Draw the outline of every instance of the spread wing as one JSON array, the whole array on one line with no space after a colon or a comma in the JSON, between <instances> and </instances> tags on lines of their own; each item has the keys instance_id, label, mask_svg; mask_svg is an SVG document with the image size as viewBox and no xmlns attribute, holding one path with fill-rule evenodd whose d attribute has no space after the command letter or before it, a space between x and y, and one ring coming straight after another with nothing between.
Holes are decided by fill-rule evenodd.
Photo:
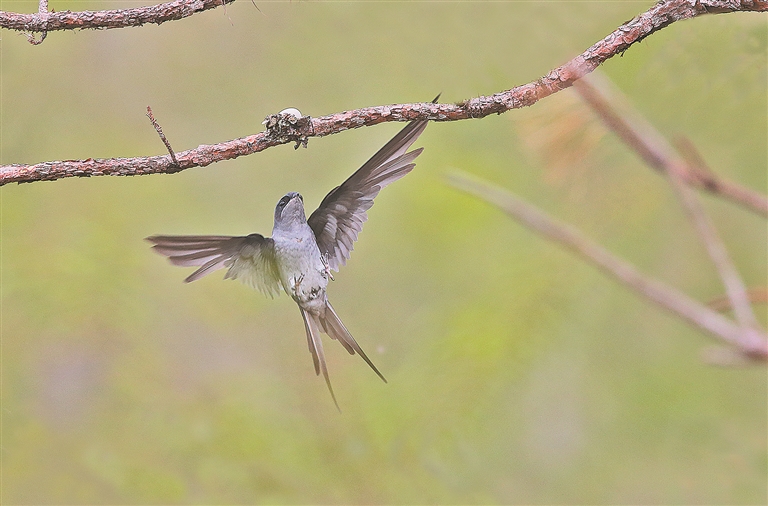
<instances>
[{"instance_id":1,"label":"spread wing","mask_svg":"<svg viewBox=\"0 0 768 506\"><path fill-rule=\"evenodd\" d=\"M218 269L228 268L225 278L236 279L271 296L279 294L280 284L274 249L274 241L270 238L266 238L259 234L238 237L226 236L151 236L146 239L154 244L153 249L159 253L168 257L172 264L182 266L195 266L200 267L184 280L186 282L194 281Z\"/></svg>"},{"instance_id":2,"label":"spread wing","mask_svg":"<svg viewBox=\"0 0 768 506\"><path fill-rule=\"evenodd\" d=\"M372 207L374 199L380 191L384 187L409 173L415 166L414 160L422 153L422 148L405 153L427 126L428 121L413 121L404 128L359 169L342 184L331 191L307 220L315 235L319 249L326 257L330 268L338 271L340 266L345 264L353 248L353 244L367 219L367 210Z\"/></svg>"}]
</instances>

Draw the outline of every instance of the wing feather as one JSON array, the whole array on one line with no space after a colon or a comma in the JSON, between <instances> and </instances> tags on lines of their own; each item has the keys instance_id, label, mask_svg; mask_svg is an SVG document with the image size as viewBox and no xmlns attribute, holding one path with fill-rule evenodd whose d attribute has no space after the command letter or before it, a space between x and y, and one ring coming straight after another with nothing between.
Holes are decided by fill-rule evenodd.
<instances>
[{"instance_id":1,"label":"wing feather","mask_svg":"<svg viewBox=\"0 0 768 506\"><path fill-rule=\"evenodd\" d=\"M413 121L404 128L359 169L343 183L328 193L318 208L309 218L308 222L314 233L321 252L328 260L330 269L338 271L350 256L353 246L367 218L367 212L372 206L381 189L409 173L415 166L414 161L422 152L422 148L407 152L408 148L412 145L427 126L428 121Z\"/></svg>"},{"instance_id":2,"label":"wing feather","mask_svg":"<svg viewBox=\"0 0 768 506\"><path fill-rule=\"evenodd\" d=\"M229 268L224 279L236 279L271 296L279 294L280 284L274 249L274 244L271 238L266 238L259 234L252 234L248 236L152 236L147 238L156 252L168 257L172 264L186 267L195 266L200 267L186 278L184 282L192 282L218 269Z\"/></svg>"}]
</instances>

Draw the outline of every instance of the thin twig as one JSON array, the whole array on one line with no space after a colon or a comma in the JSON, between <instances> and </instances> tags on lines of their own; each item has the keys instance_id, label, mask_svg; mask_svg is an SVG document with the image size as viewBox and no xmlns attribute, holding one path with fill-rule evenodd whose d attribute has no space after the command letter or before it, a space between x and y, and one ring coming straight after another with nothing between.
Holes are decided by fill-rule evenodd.
<instances>
[{"instance_id":1,"label":"thin twig","mask_svg":"<svg viewBox=\"0 0 768 506\"><path fill-rule=\"evenodd\" d=\"M265 14L260 10L260 9L255 2L255 0L251 0L251 1L253 5L257 10L258 11L263 15Z\"/></svg>"},{"instance_id":2,"label":"thin twig","mask_svg":"<svg viewBox=\"0 0 768 506\"><path fill-rule=\"evenodd\" d=\"M763 215L768 217L768 198L742 186L715 176L706 166L689 140L686 144L685 149L686 160L679 156L665 138L646 121L640 119L640 114L633 110L631 121L626 114L621 116L605 97L609 92L613 97L619 94L603 74L593 74L589 80L582 80L575 84L574 88L602 119L607 126L623 140L652 168L664 174L669 166L674 166L685 182L725 197ZM621 104L624 109L632 109L627 100L621 99ZM696 157L694 163L687 161L692 157Z\"/></svg>"},{"instance_id":3,"label":"thin twig","mask_svg":"<svg viewBox=\"0 0 768 506\"><path fill-rule=\"evenodd\" d=\"M735 316L740 325L745 329L759 329L760 327L752 310L746 287L715 227L697 197L690 188L686 185L676 167L670 167L668 172L669 178L690 219L698 231L702 241L725 287L726 293L733 306Z\"/></svg>"},{"instance_id":4,"label":"thin twig","mask_svg":"<svg viewBox=\"0 0 768 506\"><path fill-rule=\"evenodd\" d=\"M768 197L746 187L717 176L709 167L694 144L686 137L681 135L673 138L673 144L676 149L685 160L688 170L684 176L686 182L695 186L702 186L713 193L721 195L729 199L765 216L768 216Z\"/></svg>"},{"instance_id":5,"label":"thin twig","mask_svg":"<svg viewBox=\"0 0 768 506\"><path fill-rule=\"evenodd\" d=\"M330 135L346 130L392 121L411 121L417 119L435 121L453 121L482 117L532 105L541 99L566 88L613 56L623 54L630 46L674 22L706 14L745 11L768 12L768 0L663 0L618 28L578 56L539 79L496 94L465 100L457 104L412 103L364 108L316 118L296 132L296 137L306 138ZM175 172L188 168L205 166L212 163L258 152L270 147L296 140L262 133L213 145L205 145L179 154L179 168L163 157L147 157L58 161L44 162L33 165L10 165L0 167L0 186L12 182L28 182L78 176L86 177L101 175L134 175ZM8 13L0 13L0 27L36 31L23 23L12 26L7 20ZM67 29L73 26L54 22L55 13L46 29ZM219 5L220 0L196 0L211 8ZM112 27L105 24L88 28Z\"/></svg>"},{"instance_id":6,"label":"thin twig","mask_svg":"<svg viewBox=\"0 0 768 506\"><path fill-rule=\"evenodd\" d=\"M763 287L748 288L747 295L751 304L768 303L768 288ZM720 312L733 309L730 299L725 295L723 295L707 302L706 305L712 309Z\"/></svg>"},{"instance_id":7,"label":"thin twig","mask_svg":"<svg viewBox=\"0 0 768 506\"><path fill-rule=\"evenodd\" d=\"M165 145L175 166L179 167L179 164L174 152L169 142L163 132L162 129L155 119L152 111L150 106L147 106L147 115L156 131Z\"/></svg>"},{"instance_id":8,"label":"thin twig","mask_svg":"<svg viewBox=\"0 0 768 506\"><path fill-rule=\"evenodd\" d=\"M736 347L747 356L764 361L768 359L768 338L755 332L747 332L725 317L675 289L667 285L642 274L629 263L611 253L585 237L571 226L558 222L533 206L498 187L463 174L454 174L449 177L449 184L498 207L522 224L547 238L560 244L577 253L639 294L680 317L697 327Z\"/></svg>"},{"instance_id":9,"label":"thin twig","mask_svg":"<svg viewBox=\"0 0 768 506\"><path fill-rule=\"evenodd\" d=\"M614 91L606 77L598 79L583 80L576 84L576 90L609 127L631 148L637 152L648 164L667 175L674 189L684 206L686 213L696 228L709 255L718 272L733 306L736 319L744 329L760 329L759 325L750 305L745 286L714 226L695 195L684 179L684 174L688 171L686 163L674 151L664 137L639 115L619 110L615 103L626 103L620 96L618 91Z\"/></svg>"}]
</instances>

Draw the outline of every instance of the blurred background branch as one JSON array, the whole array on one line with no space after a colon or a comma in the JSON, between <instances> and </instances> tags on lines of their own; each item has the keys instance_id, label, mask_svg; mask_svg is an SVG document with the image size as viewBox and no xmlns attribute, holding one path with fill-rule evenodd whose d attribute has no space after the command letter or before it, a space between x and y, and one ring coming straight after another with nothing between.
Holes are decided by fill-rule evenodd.
<instances>
[{"instance_id":1,"label":"blurred background branch","mask_svg":"<svg viewBox=\"0 0 768 506\"><path fill-rule=\"evenodd\" d=\"M677 166L684 172L680 173L691 185L705 189L710 192L720 194L724 197L768 218L768 198L761 194L742 185L717 176L703 159L697 148L687 137L680 135L673 139L673 145L687 163Z\"/></svg>"},{"instance_id":2,"label":"blurred background branch","mask_svg":"<svg viewBox=\"0 0 768 506\"><path fill-rule=\"evenodd\" d=\"M175 172L262 151L273 146L311 137L320 137L363 126L370 126L384 122L423 119L434 121L453 121L482 117L532 105L541 99L568 87L615 55L622 54L633 44L674 22L706 14L746 11L763 12L768 10L768 2L757 0L702 0L695 2L684 0L662 1L622 25L581 54L537 80L505 91L452 104L413 103L363 108L315 118L287 136L277 136L265 132L213 145L202 145L195 149L178 153L178 164L169 156L52 161L29 165L13 164L0 167L0 184L107 175L138 175ZM0 12L0 27L33 32L80 28L109 28L136 25L151 22L159 23L219 5L219 0L206 0L188 4L182 1L146 8L124 10L75 13L70 12L30 15ZM100 19L98 23L84 20Z\"/></svg>"},{"instance_id":3,"label":"blurred background branch","mask_svg":"<svg viewBox=\"0 0 768 506\"><path fill-rule=\"evenodd\" d=\"M678 290L643 275L635 267L587 239L579 232L551 218L547 214L504 190L482 181L457 174L449 179L452 185L499 207L518 221L549 239L558 242L579 254L642 295L700 328L735 346L746 356L763 360L768 359L768 338L759 325L750 305L765 291L748 291L713 224L690 187L695 186L709 190L717 196L727 197L754 211L762 211L765 206L765 197L733 183L722 180L706 169L706 177L717 184L705 184L699 175L705 172L706 163L690 141L677 141L683 148L686 158L679 155L659 132L635 110L607 77L597 72L575 83L573 87L610 130L651 167L666 174L669 180L706 249L725 287L726 296L707 306L692 299ZM738 325L716 313L716 308L729 308L734 312ZM723 186L730 188L739 188L739 192L720 192ZM740 199L734 195L749 196Z\"/></svg>"},{"instance_id":4,"label":"blurred background branch","mask_svg":"<svg viewBox=\"0 0 768 506\"><path fill-rule=\"evenodd\" d=\"M593 74L592 80L582 80L575 84L575 89L584 100L612 131L617 135L653 169L666 174L674 173L687 184L703 189L728 199L764 216L768 216L768 198L750 189L715 175L707 166L691 141L681 136L676 143L681 147L683 157L677 154L669 142L634 110L629 103L603 74Z\"/></svg>"},{"instance_id":5,"label":"blurred background branch","mask_svg":"<svg viewBox=\"0 0 768 506\"><path fill-rule=\"evenodd\" d=\"M548 239L559 243L595 265L636 292L701 329L736 347L746 356L762 360L768 360L768 342L765 337L738 326L712 309L692 299L683 293L667 285L642 274L630 263L614 255L599 245L591 241L575 229L552 218L542 211L505 190L482 180L458 173L449 176L449 183L457 188L496 206L522 224Z\"/></svg>"},{"instance_id":6,"label":"blurred background branch","mask_svg":"<svg viewBox=\"0 0 768 506\"><path fill-rule=\"evenodd\" d=\"M748 290L747 293L749 300L752 304L768 304L768 289L765 287L755 287ZM707 302L707 306L717 311L725 311L732 310L733 308L731 301L726 295L723 295Z\"/></svg>"},{"instance_id":7,"label":"blurred background branch","mask_svg":"<svg viewBox=\"0 0 768 506\"><path fill-rule=\"evenodd\" d=\"M650 166L665 173L699 235L721 278L739 324L745 332L760 329L751 307L746 288L715 228L697 198L690 189L688 183L696 179L684 176L692 172L682 158L675 155L674 150L664 137L636 112L627 108L628 101L603 75L595 74L592 80L583 80L575 84L576 90L612 131L616 134Z\"/></svg>"}]
</instances>

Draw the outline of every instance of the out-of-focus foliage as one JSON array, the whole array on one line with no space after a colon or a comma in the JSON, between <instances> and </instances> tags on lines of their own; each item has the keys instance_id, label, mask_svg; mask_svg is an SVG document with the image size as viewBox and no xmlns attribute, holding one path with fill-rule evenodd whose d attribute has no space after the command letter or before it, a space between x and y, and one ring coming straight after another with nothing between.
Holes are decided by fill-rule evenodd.
<instances>
[{"instance_id":1,"label":"out-of-focus foliage","mask_svg":"<svg viewBox=\"0 0 768 506\"><path fill-rule=\"evenodd\" d=\"M385 125L309 141L309 149L283 148L171 176L78 179L2 187L2 502L6 504L309 503L766 503L766 369L720 369L699 360L709 338L633 295L565 252L526 231L492 208L446 187L442 175L456 167L497 182L583 230L607 247L703 301L721 295L723 288L666 182L641 164L566 91L528 109L479 120L430 125L417 145L426 147L415 171L380 194L349 263L329 289L331 298L345 323L391 382L386 385L333 341L326 344L331 376L344 413L337 413L321 379L315 378L298 311L285 295L273 301L217 274L187 286L180 281L189 273L153 254L141 239L153 233L240 234L271 231L273 206L286 191L300 190L310 208L402 127ZM535 79L578 53L650 4L638 3L255 2L245 1L158 27L52 34L37 48L16 33L1 33L1 163L32 163L46 160L160 154L165 150L144 114L149 104L176 151L257 132L263 117L289 106L316 116L368 105L429 100L439 91L446 102L487 94ZM690 136L718 174L766 191L766 28L764 15L714 15L673 25L605 64L604 71L663 133ZM703 197L749 286L766 284L766 222L735 206ZM135 3L54 1L56 11L129 7ZM37 2L2 1L4 10L36 12ZM552 131L583 132L564 145Z\"/></svg>"}]
</instances>

